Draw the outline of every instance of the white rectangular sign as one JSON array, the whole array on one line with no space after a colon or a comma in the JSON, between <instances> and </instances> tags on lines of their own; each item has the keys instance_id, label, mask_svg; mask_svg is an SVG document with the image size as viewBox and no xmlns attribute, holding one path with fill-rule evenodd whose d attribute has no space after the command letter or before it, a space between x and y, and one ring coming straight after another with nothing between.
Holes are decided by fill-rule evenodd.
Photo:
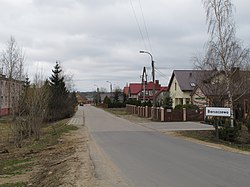
<instances>
[{"instance_id":1,"label":"white rectangular sign","mask_svg":"<svg viewBox=\"0 0 250 187\"><path fill-rule=\"evenodd\" d=\"M206 107L206 116L215 116L226 117L230 117L230 108L214 107Z\"/></svg>"}]
</instances>

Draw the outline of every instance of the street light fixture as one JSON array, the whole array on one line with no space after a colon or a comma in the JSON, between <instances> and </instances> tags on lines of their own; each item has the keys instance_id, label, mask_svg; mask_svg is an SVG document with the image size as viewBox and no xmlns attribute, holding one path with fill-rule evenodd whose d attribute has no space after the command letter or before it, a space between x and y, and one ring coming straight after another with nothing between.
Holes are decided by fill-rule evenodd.
<instances>
[{"instance_id":1,"label":"street light fixture","mask_svg":"<svg viewBox=\"0 0 250 187\"><path fill-rule=\"evenodd\" d=\"M112 83L109 81L105 81L110 84L110 92L112 95Z\"/></svg>"},{"instance_id":2,"label":"street light fixture","mask_svg":"<svg viewBox=\"0 0 250 187\"><path fill-rule=\"evenodd\" d=\"M99 89L98 85L95 84L93 85L97 87L97 96L96 101L98 105L100 102L100 96Z\"/></svg>"},{"instance_id":3,"label":"street light fixture","mask_svg":"<svg viewBox=\"0 0 250 187\"><path fill-rule=\"evenodd\" d=\"M151 59L152 72L153 86L153 94L152 92L153 96L153 106L152 119L155 120L155 111L156 105L155 90L155 70L153 57L151 53L146 51L141 50L141 51L138 52L141 53L145 53L149 55L150 55Z\"/></svg>"}]
</instances>

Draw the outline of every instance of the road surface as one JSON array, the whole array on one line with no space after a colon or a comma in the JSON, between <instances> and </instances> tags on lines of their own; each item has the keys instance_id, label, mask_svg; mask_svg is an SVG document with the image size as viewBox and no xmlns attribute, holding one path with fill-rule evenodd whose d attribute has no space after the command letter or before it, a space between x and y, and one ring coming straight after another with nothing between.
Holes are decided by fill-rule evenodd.
<instances>
[{"instance_id":1,"label":"road surface","mask_svg":"<svg viewBox=\"0 0 250 187\"><path fill-rule=\"evenodd\" d=\"M130 186L145 187L152 187L156 186L171 187L250 187L250 156L229 152L189 142L177 137L167 136L159 132L117 117L100 109L90 106L84 106L85 120L85 125L87 126L91 136L103 150L106 155L118 169L122 177Z\"/></svg>"}]
</instances>

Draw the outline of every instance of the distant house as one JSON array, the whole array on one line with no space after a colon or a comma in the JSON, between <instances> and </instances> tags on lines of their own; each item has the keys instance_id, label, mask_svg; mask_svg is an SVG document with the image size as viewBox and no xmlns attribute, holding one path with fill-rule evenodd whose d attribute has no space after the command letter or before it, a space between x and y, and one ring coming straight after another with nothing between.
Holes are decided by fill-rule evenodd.
<instances>
[{"instance_id":1,"label":"distant house","mask_svg":"<svg viewBox=\"0 0 250 187\"><path fill-rule=\"evenodd\" d=\"M141 83L130 83L128 89L125 90L127 90L127 94L128 98L133 99L139 100L137 99L139 99L142 88L142 87Z\"/></svg>"},{"instance_id":2,"label":"distant house","mask_svg":"<svg viewBox=\"0 0 250 187\"><path fill-rule=\"evenodd\" d=\"M167 90L168 92L168 87L161 87L161 88L156 94L156 102L160 104L161 106L163 103L164 99L166 96Z\"/></svg>"},{"instance_id":3,"label":"distant house","mask_svg":"<svg viewBox=\"0 0 250 187\"><path fill-rule=\"evenodd\" d=\"M149 82L144 84L140 83L130 83L129 86L124 87L123 91L126 96L130 99L134 99L144 101L142 100L149 101L149 100L152 101L153 99L153 89L154 85L152 81ZM155 83L155 96L157 97L159 96L160 98L163 94L163 92L166 92L167 88L168 87L163 87L159 84L159 80L156 80Z\"/></svg>"},{"instance_id":4,"label":"distant house","mask_svg":"<svg viewBox=\"0 0 250 187\"><path fill-rule=\"evenodd\" d=\"M171 76L171 78L168 86L170 94L171 99L172 97L173 104L173 108L178 105L192 104L191 98L191 95L193 91L196 87L197 86L197 82L201 76L202 77L205 73L206 75L207 71L197 70L174 70Z\"/></svg>"},{"instance_id":5,"label":"distant house","mask_svg":"<svg viewBox=\"0 0 250 187\"><path fill-rule=\"evenodd\" d=\"M19 100L20 94L22 93L23 83L25 82L14 80L7 79L5 75L1 74L0 75L0 116L4 116L9 115L12 110L17 106Z\"/></svg>"},{"instance_id":6,"label":"distant house","mask_svg":"<svg viewBox=\"0 0 250 187\"><path fill-rule=\"evenodd\" d=\"M80 105L85 104L89 103L88 102L88 100L83 93L79 92L77 92L76 95L77 100Z\"/></svg>"}]
</instances>

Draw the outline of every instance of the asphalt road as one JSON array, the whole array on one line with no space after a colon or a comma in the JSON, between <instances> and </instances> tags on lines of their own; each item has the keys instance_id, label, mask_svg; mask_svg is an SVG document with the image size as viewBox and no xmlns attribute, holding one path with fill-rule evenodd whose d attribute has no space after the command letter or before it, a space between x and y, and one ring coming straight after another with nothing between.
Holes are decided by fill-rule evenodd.
<instances>
[{"instance_id":1,"label":"asphalt road","mask_svg":"<svg viewBox=\"0 0 250 187\"><path fill-rule=\"evenodd\" d=\"M88 106L84 106L85 120L85 125L87 126L91 136L103 150L107 156L119 169L122 176L130 185L141 187L152 187L156 186L169 187L250 187L250 157L248 156L229 152L189 142L177 137L167 136L157 131L151 129L128 121L117 117L94 107Z\"/></svg>"}]
</instances>

